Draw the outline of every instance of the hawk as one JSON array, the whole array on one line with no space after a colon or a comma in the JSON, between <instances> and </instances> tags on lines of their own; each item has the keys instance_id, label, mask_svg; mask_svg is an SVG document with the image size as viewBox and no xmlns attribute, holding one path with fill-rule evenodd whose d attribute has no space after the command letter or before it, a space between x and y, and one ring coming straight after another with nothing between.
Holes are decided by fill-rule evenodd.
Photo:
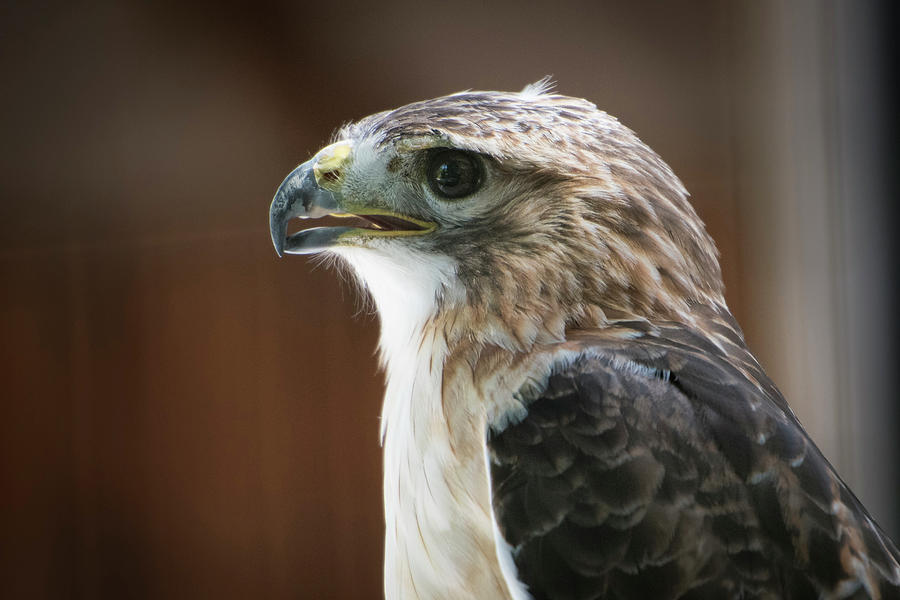
<instances>
[{"instance_id":1,"label":"hawk","mask_svg":"<svg viewBox=\"0 0 900 600\"><path fill-rule=\"evenodd\" d=\"M813 443L750 351L724 300L717 250L672 170L631 131L587 101L554 93L544 81L516 93L466 91L372 115L340 129L334 142L288 174L270 205L271 234L277 254L321 254L349 267L374 301L380 320L380 357L387 376L381 431L384 459L385 560L383 589L387 598L561 599L792 598L900 598L900 553ZM324 225L288 235L289 220L331 217Z\"/></svg>"}]
</instances>

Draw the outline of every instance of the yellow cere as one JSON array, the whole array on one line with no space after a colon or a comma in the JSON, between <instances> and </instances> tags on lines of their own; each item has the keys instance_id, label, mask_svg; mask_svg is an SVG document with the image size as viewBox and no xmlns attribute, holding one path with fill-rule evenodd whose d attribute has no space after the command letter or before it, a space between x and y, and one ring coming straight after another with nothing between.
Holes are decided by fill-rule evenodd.
<instances>
[{"instance_id":1,"label":"yellow cere","mask_svg":"<svg viewBox=\"0 0 900 600\"><path fill-rule=\"evenodd\" d=\"M342 177L342 170L352 150L352 146L350 142L346 141L341 141L330 145L320 150L316 157L313 170L316 181L320 186L327 189L340 181Z\"/></svg>"}]
</instances>

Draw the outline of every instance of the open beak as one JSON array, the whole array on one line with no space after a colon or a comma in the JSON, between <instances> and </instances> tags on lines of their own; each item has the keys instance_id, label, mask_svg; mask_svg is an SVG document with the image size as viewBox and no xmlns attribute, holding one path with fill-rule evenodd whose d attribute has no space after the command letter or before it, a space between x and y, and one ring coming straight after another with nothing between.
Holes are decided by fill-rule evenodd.
<instances>
[{"instance_id":1,"label":"open beak","mask_svg":"<svg viewBox=\"0 0 900 600\"><path fill-rule=\"evenodd\" d=\"M354 239L376 237L394 237L425 234L436 229L436 224L419 220L380 209L357 209L350 211L343 207L341 193L326 188L337 188L342 175L341 167L349 152L349 147L334 145L322 150L312 159L300 165L285 178L277 190L270 206L269 219L271 237L277 254L311 254L320 252L340 244L352 244ZM327 216L354 218L355 226L343 227L316 227L302 230L287 236L288 225L293 218L316 219Z\"/></svg>"},{"instance_id":2,"label":"open beak","mask_svg":"<svg viewBox=\"0 0 900 600\"><path fill-rule=\"evenodd\" d=\"M318 218L339 212L338 203L334 193L318 186L313 171L315 159L300 165L285 178L279 187L270 206L269 220L271 237L277 254L282 257L284 253L313 253L329 247L346 228L319 228L309 229L287 236L288 224L292 218Z\"/></svg>"}]
</instances>

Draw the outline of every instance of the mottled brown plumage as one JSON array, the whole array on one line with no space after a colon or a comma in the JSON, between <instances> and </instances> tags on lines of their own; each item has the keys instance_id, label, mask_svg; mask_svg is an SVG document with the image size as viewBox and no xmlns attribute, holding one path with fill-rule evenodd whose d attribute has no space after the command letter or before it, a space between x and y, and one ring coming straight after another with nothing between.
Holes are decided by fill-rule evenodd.
<instances>
[{"instance_id":1,"label":"mottled brown plumage","mask_svg":"<svg viewBox=\"0 0 900 600\"><path fill-rule=\"evenodd\" d=\"M271 220L276 250L337 256L349 265L372 296L382 321L380 348L388 379L384 410L386 543L385 594L392 598L900 598L900 555L813 444L748 349L725 303L715 247L670 168L629 130L585 100L552 94L538 84L519 93L465 92L380 113L341 129L334 143L288 176L272 203ZM288 218L358 214L370 224L354 228L309 230L286 237ZM470 189L458 198L442 195L434 173L449 173L448 185L459 184L457 167L469 174ZM441 156L456 156L459 164L434 164Z\"/></svg>"},{"instance_id":2,"label":"mottled brown plumage","mask_svg":"<svg viewBox=\"0 0 900 600\"><path fill-rule=\"evenodd\" d=\"M569 344L580 347L580 359L550 376L547 387L530 405L529 415L519 423L491 436L493 501L508 542L518 549L519 574L537 598L897 598L897 550L829 465L789 411L779 393L745 350L722 351L697 331L676 323L623 322L602 330L571 332ZM708 314L710 326L729 326L727 315ZM753 383L741 372L746 369L756 372Z\"/></svg>"},{"instance_id":3,"label":"mottled brown plumage","mask_svg":"<svg viewBox=\"0 0 900 600\"><path fill-rule=\"evenodd\" d=\"M688 202L686 190L665 163L627 128L585 100L548 94L524 103L519 94L471 92L417 103L372 116L341 130L337 139L372 139L378 148L423 149L442 145L476 151L493 160L492 167L505 187L502 198L483 213L466 220L464 228L446 228L434 244L460 261L459 274L470 294L469 306L505 299L532 299L559 300L564 306L552 312L604 311L618 318L624 315L668 317L682 312L689 303L724 304L716 248ZM515 307L496 307L506 320ZM418 206L415 211L427 219L429 213ZM415 164L407 173L416 177ZM598 319L588 315L585 325Z\"/></svg>"}]
</instances>

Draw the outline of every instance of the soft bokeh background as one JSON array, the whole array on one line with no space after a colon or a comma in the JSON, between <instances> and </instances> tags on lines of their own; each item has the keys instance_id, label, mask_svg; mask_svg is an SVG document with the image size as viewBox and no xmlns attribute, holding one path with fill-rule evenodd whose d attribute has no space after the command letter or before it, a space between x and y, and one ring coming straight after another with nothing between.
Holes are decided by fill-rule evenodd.
<instances>
[{"instance_id":1,"label":"soft bokeh background","mask_svg":"<svg viewBox=\"0 0 900 600\"><path fill-rule=\"evenodd\" d=\"M757 353L824 451L888 530L900 533L894 319L893 207L896 173L893 22L894 4L832 0L785 2L565 2L549 5L487 1L355 3L262 0L252 3L113 2L5 3L0 8L0 396L0 596L7 598L379 598L382 531L378 418L382 382L374 360L377 320L359 310L351 288L301 257L276 258L267 235L267 205L282 176L320 147L340 123L407 102L468 88L513 90L550 73L563 93L589 98L636 130L680 174L721 250L729 301Z\"/></svg>"}]
</instances>

